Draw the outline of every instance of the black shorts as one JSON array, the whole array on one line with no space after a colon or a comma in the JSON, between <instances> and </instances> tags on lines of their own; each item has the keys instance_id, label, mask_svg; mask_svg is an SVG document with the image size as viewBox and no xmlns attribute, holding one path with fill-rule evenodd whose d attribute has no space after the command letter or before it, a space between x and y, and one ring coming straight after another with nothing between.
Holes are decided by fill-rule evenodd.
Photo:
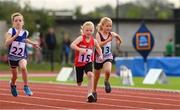
<instances>
[{"instance_id":1,"label":"black shorts","mask_svg":"<svg viewBox=\"0 0 180 110\"><path fill-rule=\"evenodd\" d=\"M112 64L113 60L112 59L108 59L106 60L102 63L96 63L95 61L94 66L94 67L97 71L98 70L102 69L104 63L109 62L111 62Z\"/></svg>"},{"instance_id":2,"label":"black shorts","mask_svg":"<svg viewBox=\"0 0 180 110\"><path fill-rule=\"evenodd\" d=\"M8 62L12 69L13 68L17 68L15 67L19 66L19 61L20 60L16 61L9 60Z\"/></svg>"},{"instance_id":3,"label":"black shorts","mask_svg":"<svg viewBox=\"0 0 180 110\"><path fill-rule=\"evenodd\" d=\"M92 62L85 65L86 66L76 67L76 75L77 83L79 83L83 81L83 76L85 71L86 75L88 71L89 73L89 71L92 72Z\"/></svg>"}]
</instances>

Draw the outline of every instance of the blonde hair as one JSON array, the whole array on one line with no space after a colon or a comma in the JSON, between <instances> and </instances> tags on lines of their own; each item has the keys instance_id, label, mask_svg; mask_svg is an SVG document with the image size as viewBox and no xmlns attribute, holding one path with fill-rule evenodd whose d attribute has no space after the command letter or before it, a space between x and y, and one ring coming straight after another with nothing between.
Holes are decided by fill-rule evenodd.
<instances>
[{"instance_id":1,"label":"blonde hair","mask_svg":"<svg viewBox=\"0 0 180 110\"><path fill-rule=\"evenodd\" d=\"M96 31L101 31L102 29L102 27L105 23L110 22L112 23L112 20L108 17L105 17L101 18L101 19L96 28L98 30Z\"/></svg>"},{"instance_id":2,"label":"blonde hair","mask_svg":"<svg viewBox=\"0 0 180 110\"><path fill-rule=\"evenodd\" d=\"M24 19L22 14L18 12L14 13L11 15L11 20L13 21L16 16L22 16L23 20Z\"/></svg>"},{"instance_id":3,"label":"blonde hair","mask_svg":"<svg viewBox=\"0 0 180 110\"><path fill-rule=\"evenodd\" d=\"M89 26L91 26L93 29L93 33L94 31L94 23L90 21L87 21L81 26L80 31L82 35L83 33L83 31L84 27Z\"/></svg>"}]
</instances>

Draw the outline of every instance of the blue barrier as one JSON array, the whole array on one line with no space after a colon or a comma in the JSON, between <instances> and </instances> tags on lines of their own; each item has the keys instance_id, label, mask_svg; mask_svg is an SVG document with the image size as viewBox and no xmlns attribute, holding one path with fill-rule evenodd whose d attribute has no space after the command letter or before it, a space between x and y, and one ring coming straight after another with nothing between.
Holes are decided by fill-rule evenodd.
<instances>
[{"instance_id":1,"label":"blue barrier","mask_svg":"<svg viewBox=\"0 0 180 110\"><path fill-rule=\"evenodd\" d=\"M123 65L127 66L128 68L132 70L133 77L134 76L144 76L148 73L146 71L145 73L145 69L147 66L147 71L149 71L149 69L154 68L159 68L163 69L163 70L167 76L180 76L180 57L149 57L147 60L146 67L145 66L144 62L142 57L116 57L115 60L116 70L116 74L119 75L120 73L119 74L120 68L120 66Z\"/></svg>"}]
</instances>

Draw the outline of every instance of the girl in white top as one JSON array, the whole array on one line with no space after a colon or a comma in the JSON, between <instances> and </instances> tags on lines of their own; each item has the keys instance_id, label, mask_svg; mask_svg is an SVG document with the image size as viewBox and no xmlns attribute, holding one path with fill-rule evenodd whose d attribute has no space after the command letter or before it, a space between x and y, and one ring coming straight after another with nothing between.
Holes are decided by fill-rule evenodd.
<instances>
[{"instance_id":1,"label":"girl in white top","mask_svg":"<svg viewBox=\"0 0 180 110\"><path fill-rule=\"evenodd\" d=\"M104 83L105 85L105 89L106 93L110 93L111 91L110 82L109 84L109 79L111 71L113 57L111 47L112 39L116 39L117 45L120 45L121 41L122 42L120 37L121 36L116 33L111 31L112 29L112 21L111 19L107 17L103 17L100 21L97 27L98 32L97 30L96 38L99 44L102 49L103 56L103 60L99 60L98 55L99 54L95 54L95 62L94 66L95 70L94 87L94 97L95 95L97 100L97 95L96 90L97 86L101 71L101 69L103 69L105 73L105 79Z\"/></svg>"}]
</instances>

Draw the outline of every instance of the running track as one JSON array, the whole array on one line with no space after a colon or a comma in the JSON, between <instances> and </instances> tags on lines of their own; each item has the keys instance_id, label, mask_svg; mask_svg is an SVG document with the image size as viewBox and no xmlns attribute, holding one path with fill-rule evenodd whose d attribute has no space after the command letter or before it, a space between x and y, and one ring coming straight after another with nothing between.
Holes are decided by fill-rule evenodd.
<instances>
[{"instance_id":1,"label":"running track","mask_svg":"<svg viewBox=\"0 0 180 110\"><path fill-rule=\"evenodd\" d=\"M180 109L180 93L178 92L167 91L151 90L147 90L131 89L123 88L117 89L119 88L114 88L112 89L112 93L108 94L105 93L103 88L98 88L98 102L94 103L87 103L86 100L87 91L86 86L78 87L74 85L53 84L35 83L31 83L29 84L35 95L31 96L25 96L22 90L23 85L19 82L17 83L17 87L19 91L19 96L17 97L13 97L10 93L9 89L9 85L7 81L0 81L0 109L55 109L74 109L72 110L81 109Z\"/></svg>"}]
</instances>

